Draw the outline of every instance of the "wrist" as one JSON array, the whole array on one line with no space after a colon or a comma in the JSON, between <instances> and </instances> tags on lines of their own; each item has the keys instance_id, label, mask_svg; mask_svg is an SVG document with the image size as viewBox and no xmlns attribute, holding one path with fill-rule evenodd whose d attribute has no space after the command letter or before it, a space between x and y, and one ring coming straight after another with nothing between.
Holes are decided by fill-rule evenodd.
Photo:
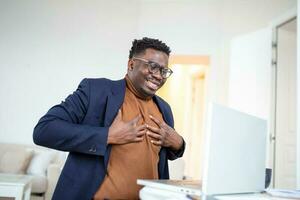
<instances>
[{"instance_id":1,"label":"wrist","mask_svg":"<svg viewBox=\"0 0 300 200\"><path fill-rule=\"evenodd\" d=\"M181 136L178 134L176 133L172 136L174 136L174 140L172 141L174 141L171 147L173 150L177 151L181 148L183 144L183 140Z\"/></svg>"},{"instance_id":2,"label":"wrist","mask_svg":"<svg viewBox=\"0 0 300 200\"><path fill-rule=\"evenodd\" d=\"M107 144L113 144L114 141L112 136L112 134L113 136L112 131L110 127L108 131Z\"/></svg>"}]
</instances>

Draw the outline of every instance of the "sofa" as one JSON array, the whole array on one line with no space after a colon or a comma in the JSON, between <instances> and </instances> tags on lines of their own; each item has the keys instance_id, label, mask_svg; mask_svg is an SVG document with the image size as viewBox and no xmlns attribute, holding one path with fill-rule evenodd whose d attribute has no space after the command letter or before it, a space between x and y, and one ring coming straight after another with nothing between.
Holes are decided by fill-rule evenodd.
<instances>
[{"instance_id":1,"label":"sofa","mask_svg":"<svg viewBox=\"0 0 300 200\"><path fill-rule=\"evenodd\" d=\"M13 144L4 143L0 143L0 173L19 174L23 174L32 176L31 200L51 200L53 192L62 168L64 163L65 153L50 149L33 145Z\"/></svg>"}]
</instances>

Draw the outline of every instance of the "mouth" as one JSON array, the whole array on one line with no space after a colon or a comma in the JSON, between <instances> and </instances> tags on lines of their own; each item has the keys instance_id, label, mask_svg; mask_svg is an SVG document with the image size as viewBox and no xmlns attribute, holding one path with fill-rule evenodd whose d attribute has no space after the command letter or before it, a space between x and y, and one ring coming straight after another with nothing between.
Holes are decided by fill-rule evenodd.
<instances>
[{"instance_id":1,"label":"mouth","mask_svg":"<svg viewBox=\"0 0 300 200\"><path fill-rule=\"evenodd\" d=\"M146 86L150 89L154 91L158 90L160 88L161 84L161 83L155 80L151 79L147 79L146 82Z\"/></svg>"}]
</instances>

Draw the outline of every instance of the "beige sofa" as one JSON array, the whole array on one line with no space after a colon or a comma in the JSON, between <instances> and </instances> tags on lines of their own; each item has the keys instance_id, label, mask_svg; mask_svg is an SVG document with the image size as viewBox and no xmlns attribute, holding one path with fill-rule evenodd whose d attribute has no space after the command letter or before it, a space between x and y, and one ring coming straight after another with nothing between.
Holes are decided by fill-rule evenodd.
<instances>
[{"instance_id":1,"label":"beige sofa","mask_svg":"<svg viewBox=\"0 0 300 200\"><path fill-rule=\"evenodd\" d=\"M64 161L64 154L60 152L53 150L45 148L32 145L33 146L18 144L14 144L0 143L0 173L21 174L25 174L33 176L32 183L31 196L31 200L50 200L52 196L54 189L61 171Z\"/></svg>"}]
</instances>

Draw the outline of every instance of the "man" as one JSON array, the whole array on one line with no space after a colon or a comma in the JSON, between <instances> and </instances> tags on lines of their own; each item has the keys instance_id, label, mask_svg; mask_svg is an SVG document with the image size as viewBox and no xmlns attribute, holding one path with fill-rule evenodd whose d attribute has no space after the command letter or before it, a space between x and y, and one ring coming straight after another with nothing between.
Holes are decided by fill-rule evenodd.
<instances>
[{"instance_id":1,"label":"man","mask_svg":"<svg viewBox=\"0 0 300 200\"><path fill-rule=\"evenodd\" d=\"M138 199L138 193L140 188L136 183L137 179L169 179L168 164L167 159L172 160L182 156L185 148L185 143L183 139L173 128L174 124L171 110L168 104L155 94L173 72L168 67L169 47L157 39L145 38L140 40L134 40L129 57L127 73L125 79L114 81L106 79L84 79L74 93L66 98L64 102L51 108L40 120L34 129L33 138L36 144L59 150L70 152L54 192L53 199L63 200L118 199Z\"/></svg>"}]
</instances>

